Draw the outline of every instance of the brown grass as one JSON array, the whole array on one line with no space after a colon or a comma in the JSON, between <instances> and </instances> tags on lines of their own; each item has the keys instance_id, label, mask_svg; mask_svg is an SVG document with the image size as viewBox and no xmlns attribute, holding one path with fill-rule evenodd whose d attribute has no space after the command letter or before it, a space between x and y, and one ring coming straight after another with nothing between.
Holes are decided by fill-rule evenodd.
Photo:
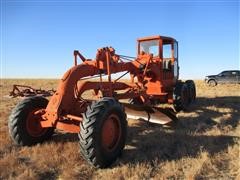
<instances>
[{"instance_id":1,"label":"brown grass","mask_svg":"<svg viewBox=\"0 0 240 180\"><path fill-rule=\"evenodd\" d=\"M0 179L104 179L147 179L151 178L156 179L240 179L239 137L240 135L240 85L220 85L213 88L207 87L202 81L197 81L197 101L188 112L183 112L179 113L179 123L175 129L166 129L157 125L149 125L144 122L129 120L128 139L122 157L108 169L95 169L89 166L83 159L79 153L78 140L77 136L72 134L64 134L56 133L50 141L31 147L19 147L14 145L8 136L7 120L11 110L20 99L8 99L3 97L12 89L11 85L15 83L20 84L32 85L38 88L55 88L57 84L57 80L1 80L0 89L1 89L0 120Z\"/></svg>"}]
</instances>

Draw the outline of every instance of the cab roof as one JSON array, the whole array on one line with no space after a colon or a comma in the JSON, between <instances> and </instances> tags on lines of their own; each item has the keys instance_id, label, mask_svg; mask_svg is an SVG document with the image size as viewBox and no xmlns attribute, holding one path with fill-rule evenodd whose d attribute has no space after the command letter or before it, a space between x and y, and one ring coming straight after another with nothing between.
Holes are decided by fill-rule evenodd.
<instances>
[{"instance_id":1,"label":"cab roof","mask_svg":"<svg viewBox=\"0 0 240 180\"><path fill-rule=\"evenodd\" d=\"M170 37L157 35L155 36L150 36L136 39L138 40L136 41L145 41L149 40L160 39L166 40L177 41L175 39Z\"/></svg>"}]
</instances>

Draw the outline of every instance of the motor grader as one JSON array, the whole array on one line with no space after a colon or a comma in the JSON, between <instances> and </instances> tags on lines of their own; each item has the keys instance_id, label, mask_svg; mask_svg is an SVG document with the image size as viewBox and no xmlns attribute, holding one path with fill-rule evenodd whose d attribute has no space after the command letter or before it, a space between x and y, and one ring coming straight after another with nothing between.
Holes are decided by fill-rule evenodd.
<instances>
[{"instance_id":1,"label":"motor grader","mask_svg":"<svg viewBox=\"0 0 240 180\"><path fill-rule=\"evenodd\" d=\"M78 133L80 145L80 150L84 158L92 165L96 167L103 168L108 166L116 160L123 150L125 145L127 130L127 118L141 119L160 124L167 124L174 120L176 112L187 109L196 96L196 92L194 82L190 80L183 82L179 80L178 47L178 42L174 39L170 37L158 36L144 37L137 40L137 57L132 57L115 54L115 48L109 47L105 47L97 50L96 59L87 59L77 50L74 51L74 66L69 69L63 76L60 81L56 91L52 96L49 101L41 96L36 96L24 99L13 109L9 119L9 129L10 135L16 144L24 146L30 146L44 141L50 138L53 134L55 129L64 130L65 132ZM158 104L167 104L172 104L173 109L165 108L160 108ZM92 90L92 96L84 97L83 94ZM118 78L113 78L114 73L121 73ZM128 74L129 79L123 81L123 77ZM79 57L83 62L78 64Z\"/></svg>"}]
</instances>

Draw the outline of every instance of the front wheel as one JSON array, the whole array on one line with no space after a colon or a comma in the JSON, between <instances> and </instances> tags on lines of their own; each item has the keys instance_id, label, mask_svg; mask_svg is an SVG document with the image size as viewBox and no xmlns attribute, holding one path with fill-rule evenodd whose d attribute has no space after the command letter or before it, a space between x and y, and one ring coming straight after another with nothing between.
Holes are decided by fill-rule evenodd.
<instances>
[{"instance_id":1,"label":"front wheel","mask_svg":"<svg viewBox=\"0 0 240 180\"><path fill-rule=\"evenodd\" d=\"M48 100L44 98L39 96L37 96L33 97L27 98L22 101L12 110L8 123L10 136L17 145L27 146L34 145L34 144L42 142L50 138L54 132L54 128L42 128L40 124L41 119L41 115L40 114L36 114L36 112L40 110L45 109L48 103Z\"/></svg>"},{"instance_id":2,"label":"front wheel","mask_svg":"<svg viewBox=\"0 0 240 180\"><path fill-rule=\"evenodd\" d=\"M104 98L99 101L94 102L89 106L87 110L83 115L83 120L80 124L80 131L79 136L80 146L80 150L84 158L91 164L96 167L104 168L112 164L122 152L125 145L127 130L127 126L126 115L123 106L117 101L113 98Z\"/></svg>"},{"instance_id":3,"label":"front wheel","mask_svg":"<svg viewBox=\"0 0 240 180\"><path fill-rule=\"evenodd\" d=\"M217 85L217 82L216 81L212 79L213 80L209 80L208 83L209 86L213 87Z\"/></svg>"}]
</instances>

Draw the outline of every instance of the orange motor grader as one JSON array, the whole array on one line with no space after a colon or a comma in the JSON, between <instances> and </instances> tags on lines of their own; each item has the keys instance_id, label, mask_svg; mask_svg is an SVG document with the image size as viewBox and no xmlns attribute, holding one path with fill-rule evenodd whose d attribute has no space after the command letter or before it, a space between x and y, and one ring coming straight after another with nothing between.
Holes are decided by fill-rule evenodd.
<instances>
[{"instance_id":1,"label":"orange motor grader","mask_svg":"<svg viewBox=\"0 0 240 180\"><path fill-rule=\"evenodd\" d=\"M115 54L114 48L108 47L98 49L95 60L87 59L78 51L74 51L74 66L65 73L59 82L58 88L49 101L41 96L36 96L24 99L13 109L9 119L9 129L10 135L16 144L24 146L28 146L45 141L53 135L55 129L58 129L73 133L78 133L81 153L86 160L95 167L103 168L108 166L115 161L124 149L127 131L127 118L141 119L160 124L166 124L176 119L175 113L188 107L194 100L196 96L196 92L194 83L191 79L185 82L178 80L179 75L178 54L178 42L173 38L161 36L154 36L137 39L137 58ZM158 104L166 104L164 103L172 104L173 110L159 108ZM84 98L83 93L90 90L94 93L91 97ZM112 74L122 72L118 78L113 79ZM128 73L129 80L120 80ZM79 57L83 61L79 65L77 62ZM128 103L122 101L128 99ZM94 81L89 80L94 77Z\"/></svg>"}]
</instances>

